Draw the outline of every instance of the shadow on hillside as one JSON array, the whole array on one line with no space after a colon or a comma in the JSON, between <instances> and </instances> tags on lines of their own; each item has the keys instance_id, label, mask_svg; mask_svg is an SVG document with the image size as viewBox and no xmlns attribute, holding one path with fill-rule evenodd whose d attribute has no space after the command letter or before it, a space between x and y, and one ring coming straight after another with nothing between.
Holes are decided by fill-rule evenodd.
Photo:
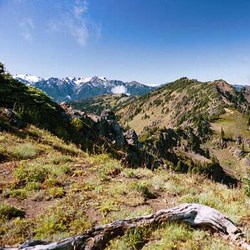
<instances>
[{"instance_id":1,"label":"shadow on hillside","mask_svg":"<svg viewBox=\"0 0 250 250\"><path fill-rule=\"evenodd\" d=\"M178 172L187 173L202 174L214 181L220 183L227 185L229 187L236 187L240 185L241 181L231 174L227 172L220 166L219 162L215 162L210 164L204 165L200 165L193 162L190 166L182 162L179 167L178 164L180 160L178 156L172 153L165 152L164 155L160 155L158 156L169 160L176 166L173 170ZM4 129L0 129L3 131L6 131L13 134L18 137L24 139L28 138L43 144L51 147L55 150L68 155L75 156L79 155L79 151L75 147L71 149L70 145L64 139L65 147L51 140L48 140L41 135L35 132L30 131L26 128L22 129L18 129L10 125ZM117 154L117 152L110 151L111 155L112 155L116 158L121 158ZM152 159L148 161L152 162L150 163L154 162L154 166L157 161ZM139 161L137 166L144 164ZM159 160L160 163L155 165L160 166L162 162ZM2 158L0 154L0 161L5 159ZM156 166L151 169L157 169L157 166Z\"/></svg>"},{"instance_id":2,"label":"shadow on hillside","mask_svg":"<svg viewBox=\"0 0 250 250\"><path fill-rule=\"evenodd\" d=\"M221 171L213 173L213 176L212 174L211 179L215 181L226 185L231 188L240 186L241 185L241 181L237 178L229 173L227 173L221 166Z\"/></svg>"},{"instance_id":3,"label":"shadow on hillside","mask_svg":"<svg viewBox=\"0 0 250 250\"><path fill-rule=\"evenodd\" d=\"M178 172L194 174L199 174L203 175L212 180L215 182L220 183L226 185L231 188L236 187L241 185L241 180L239 179L231 173L225 171L218 161L211 161L210 163L192 162L188 164L183 161L183 158L182 160L176 155L172 154L172 162L173 162L175 166L173 170Z\"/></svg>"}]
</instances>

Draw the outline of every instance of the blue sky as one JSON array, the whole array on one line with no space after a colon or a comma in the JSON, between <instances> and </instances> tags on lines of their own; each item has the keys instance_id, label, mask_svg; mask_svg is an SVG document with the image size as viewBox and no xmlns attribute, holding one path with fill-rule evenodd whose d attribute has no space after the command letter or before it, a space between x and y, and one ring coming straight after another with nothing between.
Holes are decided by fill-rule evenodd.
<instances>
[{"instance_id":1,"label":"blue sky","mask_svg":"<svg viewBox=\"0 0 250 250\"><path fill-rule=\"evenodd\" d=\"M0 0L0 61L5 64L10 73L29 73L43 77L88 76L104 76L110 79L119 79L127 81L136 80L143 83L152 84L162 84L184 76L205 81L223 78L233 84L250 84L250 0L244 0L85 0Z\"/></svg>"}]
</instances>

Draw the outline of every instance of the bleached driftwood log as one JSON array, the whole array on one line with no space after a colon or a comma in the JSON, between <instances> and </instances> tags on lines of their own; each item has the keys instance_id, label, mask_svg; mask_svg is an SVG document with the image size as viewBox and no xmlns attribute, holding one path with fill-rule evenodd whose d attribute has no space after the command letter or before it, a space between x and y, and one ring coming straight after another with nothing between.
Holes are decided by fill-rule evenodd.
<instances>
[{"instance_id":1,"label":"bleached driftwood log","mask_svg":"<svg viewBox=\"0 0 250 250\"><path fill-rule=\"evenodd\" d=\"M123 235L127 230L137 228L147 228L156 226L171 221L182 221L196 227L201 227L205 229L209 229L220 234L224 238L228 239L231 243L244 249L250 250L250 245L247 243L243 233L232 221L217 210L210 207L193 203L195 204L182 204L173 208L165 209L149 215L128 219L124 219L118 220L106 225L95 227L81 235L71 237L52 243L48 243L40 241L26 242L17 249L23 249L27 250L36 249L36 250L51 249L69 250L78 249L91 250L104 249L108 242L115 237Z\"/></svg>"}]
</instances>

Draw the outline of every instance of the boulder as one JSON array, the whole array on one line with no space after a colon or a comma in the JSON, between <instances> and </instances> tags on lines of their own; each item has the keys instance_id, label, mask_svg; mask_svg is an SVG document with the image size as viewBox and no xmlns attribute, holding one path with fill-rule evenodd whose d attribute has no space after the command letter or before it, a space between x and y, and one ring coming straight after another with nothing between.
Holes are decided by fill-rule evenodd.
<instances>
[{"instance_id":1,"label":"boulder","mask_svg":"<svg viewBox=\"0 0 250 250\"><path fill-rule=\"evenodd\" d=\"M139 143L138 137L134 129L130 129L124 133L125 138L127 142L127 144L133 146L138 147Z\"/></svg>"},{"instance_id":2,"label":"boulder","mask_svg":"<svg viewBox=\"0 0 250 250\"><path fill-rule=\"evenodd\" d=\"M19 129L21 129L25 127L26 126L26 122L21 119L17 114L16 112L11 109L4 108L3 113L6 117L11 125Z\"/></svg>"},{"instance_id":3,"label":"boulder","mask_svg":"<svg viewBox=\"0 0 250 250\"><path fill-rule=\"evenodd\" d=\"M105 110L103 110L101 114L101 118L105 119L106 120L112 120L116 121L116 117L114 113L114 112L109 109Z\"/></svg>"}]
</instances>

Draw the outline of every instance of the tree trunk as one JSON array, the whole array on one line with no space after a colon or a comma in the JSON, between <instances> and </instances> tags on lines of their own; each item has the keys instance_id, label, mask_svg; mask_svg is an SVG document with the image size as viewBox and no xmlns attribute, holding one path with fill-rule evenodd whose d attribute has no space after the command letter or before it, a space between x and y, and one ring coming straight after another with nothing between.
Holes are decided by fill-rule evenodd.
<instances>
[{"instance_id":1,"label":"tree trunk","mask_svg":"<svg viewBox=\"0 0 250 250\"><path fill-rule=\"evenodd\" d=\"M155 213L146 216L142 216L134 218L117 220L109 224L96 227L94 227L83 234L64 239L57 242L49 243L41 241L31 241L25 243L18 248L11 248L14 249L22 249L29 250L34 249L39 250L46 249L71 250L78 249L91 250L104 249L110 240L118 236L124 235L129 229L140 228L148 228L163 224L172 221L182 221L192 226L208 229L218 233L223 237L227 239L236 246L238 246L244 249L250 250L250 245L247 243L243 233L231 220L218 211L210 207L194 203L192 204L182 204L172 208L161 210Z\"/></svg>"}]
</instances>

